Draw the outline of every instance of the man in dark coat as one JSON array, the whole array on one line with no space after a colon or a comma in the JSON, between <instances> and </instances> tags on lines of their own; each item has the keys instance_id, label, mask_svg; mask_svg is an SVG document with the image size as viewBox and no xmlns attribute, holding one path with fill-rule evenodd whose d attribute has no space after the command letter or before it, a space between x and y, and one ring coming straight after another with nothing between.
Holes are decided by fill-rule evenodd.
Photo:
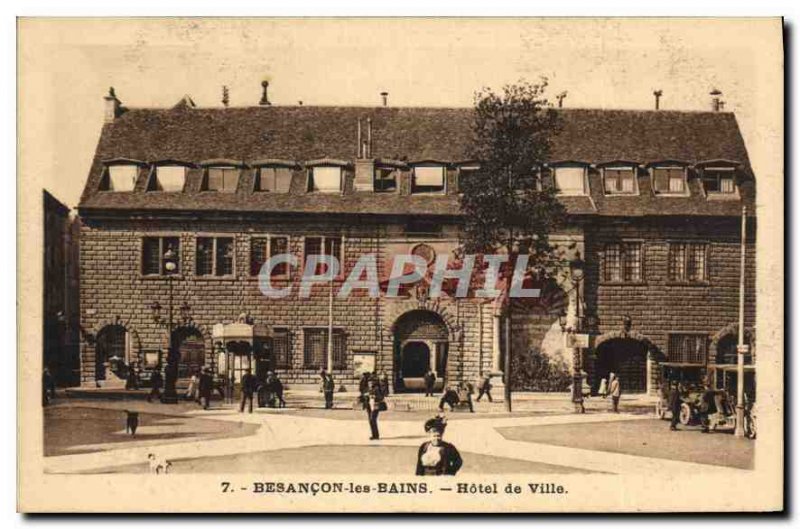
<instances>
[{"instance_id":1,"label":"man in dark coat","mask_svg":"<svg viewBox=\"0 0 800 529\"><path fill-rule=\"evenodd\" d=\"M200 402L206 410L209 408L210 400L214 385L214 381L210 369L205 368L199 378L198 387L198 391Z\"/></svg>"},{"instance_id":2,"label":"man in dark coat","mask_svg":"<svg viewBox=\"0 0 800 529\"><path fill-rule=\"evenodd\" d=\"M671 412L670 431L676 431L679 421L682 401L681 396L681 389L678 383L672 383L670 386L670 391L668 397L668 404Z\"/></svg>"},{"instance_id":3,"label":"man in dark coat","mask_svg":"<svg viewBox=\"0 0 800 529\"><path fill-rule=\"evenodd\" d=\"M447 386L440 400L439 405L439 411L443 413L445 404L449 406L451 411L453 411L455 407L460 401L457 391L451 386Z\"/></svg>"},{"instance_id":4,"label":"man in dark coat","mask_svg":"<svg viewBox=\"0 0 800 529\"><path fill-rule=\"evenodd\" d=\"M429 369L425 374L423 378L424 378L425 388L426 391L425 396L433 396L434 385L437 377L433 370Z\"/></svg>"},{"instance_id":5,"label":"man in dark coat","mask_svg":"<svg viewBox=\"0 0 800 529\"><path fill-rule=\"evenodd\" d=\"M425 422L425 431L430 434L431 438L419 447L417 460L416 475L456 475L464 462L455 446L442 440L446 424L445 420L441 417L436 417Z\"/></svg>"},{"instance_id":6,"label":"man in dark coat","mask_svg":"<svg viewBox=\"0 0 800 529\"><path fill-rule=\"evenodd\" d=\"M151 382L151 390L147 397L147 401L151 402L153 398L160 399L161 397L161 389L163 385L163 379L161 373L161 364L158 364L152 374L150 382Z\"/></svg>"},{"instance_id":7,"label":"man in dark coat","mask_svg":"<svg viewBox=\"0 0 800 529\"><path fill-rule=\"evenodd\" d=\"M259 382L257 377L253 375L250 369L247 369L241 380L241 387L242 399L240 405L240 413L245 411L244 410L246 402L249 403L248 413L253 413L253 404L254 394L258 391Z\"/></svg>"},{"instance_id":8,"label":"man in dark coat","mask_svg":"<svg viewBox=\"0 0 800 529\"><path fill-rule=\"evenodd\" d=\"M490 392L492 388L491 379L491 375L487 374L483 376L478 387L479 392L476 401L480 401L480 400L485 394L490 402L493 402L492 396Z\"/></svg>"},{"instance_id":9,"label":"man in dark coat","mask_svg":"<svg viewBox=\"0 0 800 529\"><path fill-rule=\"evenodd\" d=\"M369 391L370 380L370 376L368 372L364 372L361 376L359 383L359 392L362 396L366 395Z\"/></svg>"},{"instance_id":10,"label":"man in dark coat","mask_svg":"<svg viewBox=\"0 0 800 529\"><path fill-rule=\"evenodd\" d=\"M378 425L378 419L380 411L385 411L387 407L381 389L379 382L376 377L370 380L370 387L364 399L363 405L368 417L368 421L370 426L371 434L370 440L379 440L380 437Z\"/></svg>"},{"instance_id":11,"label":"man in dark coat","mask_svg":"<svg viewBox=\"0 0 800 529\"><path fill-rule=\"evenodd\" d=\"M335 382L333 377L331 373L323 373L323 379L322 383L324 396L325 400L325 409L330 409L334 408L333 399L335 388Z\"/></svg>"}]
</instances>

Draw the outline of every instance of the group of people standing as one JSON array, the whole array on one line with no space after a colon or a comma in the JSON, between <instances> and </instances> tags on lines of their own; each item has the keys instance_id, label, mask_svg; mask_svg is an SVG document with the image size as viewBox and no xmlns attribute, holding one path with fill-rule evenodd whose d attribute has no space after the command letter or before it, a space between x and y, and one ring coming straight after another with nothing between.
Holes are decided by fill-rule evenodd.
<instances>
[{"instance_id":1,"label":"group of people standing","mask_svg":"<svg viewBox=\"0 0 800 529\"><path fill-rule=\"evenodd\" d=\"M612 407L612 411L615 413L619 413L619 403L621 395L621 390L620 379L615 373L611 372L609 375L608 379L602 378L600 384L598 394L603 398L611 397Z\"/></svg>"}]
</instances>

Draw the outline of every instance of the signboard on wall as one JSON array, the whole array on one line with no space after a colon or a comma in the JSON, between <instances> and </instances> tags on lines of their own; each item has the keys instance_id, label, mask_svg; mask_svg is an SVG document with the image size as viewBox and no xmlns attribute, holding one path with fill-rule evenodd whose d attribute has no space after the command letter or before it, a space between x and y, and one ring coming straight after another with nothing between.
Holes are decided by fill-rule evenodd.
<instances>
[{"instance_id":1,"label":"signboard on wall","mask_svg":"<svg viewBox=\"0 0 800 529\"><path fill-rule=\"evenodd\" d=\"M374 351L357 351L353 353L353 361L355 374L359 376L364 373L370 373L375 371L377 353Z\"/></svg>"},{"instance_id":2,"label":"signboard on wall","mask_svg":"<svg viewBox=\"0 0 800 529\"><path fill-rule=\"evenodd\" d=\"M586 349L590 347L590 334L568 333L565 336L565 347L570 348L575 348Z\"/></svg>"}]
</instances>

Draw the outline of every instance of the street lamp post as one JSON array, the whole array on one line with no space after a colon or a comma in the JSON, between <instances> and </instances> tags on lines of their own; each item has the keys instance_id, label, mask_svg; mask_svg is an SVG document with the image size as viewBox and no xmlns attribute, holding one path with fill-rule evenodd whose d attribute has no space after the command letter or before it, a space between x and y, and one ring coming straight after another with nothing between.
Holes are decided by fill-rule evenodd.
<instances>
[{"instance_id":1,"label":"street lamp post","mask_svg":"<svg viewBox=\"0 0 800 529\"><path fill-rule=\"evenodd\" d=\"M173 313L173 277L177 270L177 255L170 244L163 256L164 266L164 272L167 278L168 284L168 312L166 326L168 338L167 363L165 371L165 382L164 393L162 397L161 402L165 404L176 404L178 400L176 385L178 370L179 353L174 346L173 331L174 326ZM158 323L162 323L160 312L161 307L158 302L154 302L151 306L154 313L154 320ZM162 362L159 358L159 367Z\"/></svg>"},{"instance_id":2,"label":"street lamp post","mask_svg":"<svg viewBox=\"0 0 800 529\"><path fill-rule=\"evenodd\" d=\"M577 254L575 258L569 263L570 273L570 280L573 286L575 293L575 325L568 327L567 315L563 310L559 318L559 322L563 333L565 333L565 338L573 337L570 345L572 349L573 362L572 385L572 400L574 407L575 413L585 413L584 401L582 390L583 385L582 364L582 356L580 344L575 340L576 336L583 330L581 310L581 300L580 289L584 279L585 273L585 262L580 258L580 254Z\"/></svg>"}]
</instances>

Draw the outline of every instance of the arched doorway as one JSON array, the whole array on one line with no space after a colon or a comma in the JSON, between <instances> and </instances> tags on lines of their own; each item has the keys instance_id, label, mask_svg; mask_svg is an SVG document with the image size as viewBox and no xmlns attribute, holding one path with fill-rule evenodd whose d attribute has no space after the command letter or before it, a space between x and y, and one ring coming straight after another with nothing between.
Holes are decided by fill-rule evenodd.
<instances>
[{"instance_id":1,"label":"arched doorway","mask_svg":"<svg viewBox=\"0 0 800 529\"><path fill-rule=\"evenodd\" d=\"M179 327L173 331L173 335L174 345L179 353L178 378L188 378L194 373L199 373L205 363L205 341L203 335L197 328L191 327Z\"/></svg>"},{"instance_id":2,"label":"arched doorway","mask_svg":"<svg viewBox=\"0 0 800 529\"><path fill-rule=\"evenodd\" d=\"M424 375L430 368L436 373L437 379L436 388L440 389L444 384L447 373L447 364L449 340L448 328L441 316L433 311L425 310L412 310L399 317L394 326L394 339L395 349L394 362L395 388L399 391L424 391Z\"/></svg>"},{"instance_id":3,"label":"arched doorway","mask_svg":"<svg viewBox=\"0 0 800 529\"><path fill-rule=\"evenodd\" d=\"M608 379L610 372L614 373L619 377L621 390L627 393L643 393L647 391L647 360L648 348L646 343L637 339L620 337L607 340L598 345L596 351L596 359L594 375L595 381L595 386L599 385L599 381L604 378Z\"/></svg>"},{"instance_id":4,"label":"arched doorway","mask_svg":"<svg viewBox=\"0 0 800 529\"><path fill-rule=\"evenodd\" d=\"M120 365L127 360L128 339L126 327L119 325L113 324L103 327L97 334L95 353L95 381L106 381L108 369L112 369L112 359L116 365Z\"/></svg>"}]
</instances>

